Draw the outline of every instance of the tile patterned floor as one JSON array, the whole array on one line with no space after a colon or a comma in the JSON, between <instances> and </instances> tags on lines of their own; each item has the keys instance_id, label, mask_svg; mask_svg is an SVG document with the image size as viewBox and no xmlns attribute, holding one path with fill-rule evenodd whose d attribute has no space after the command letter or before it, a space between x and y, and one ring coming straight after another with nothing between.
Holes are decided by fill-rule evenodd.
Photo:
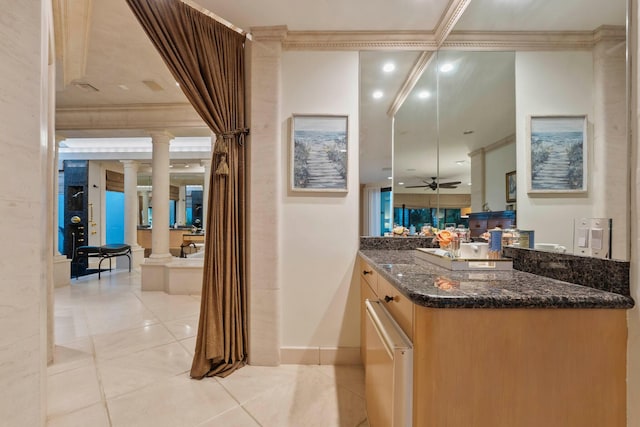
<instances>
[{"instance_id":1,"label":"tile patterned floor","mask_svg":"<svg viewBox=\"0 0 640 427\"><path fill-rule=\"evenodd\" d=\"M190 379L188 374L194 349L200 303L198 296L173 296L160 292L141 292L139 272L116 271L103 275L99 282L96 277L85 277L72 281L71 286L55 289L55 330L56 340L55 361L48 369L48 427L192 427L333 427L367 427L364 399L364 374L361 366L323 366L283 365L275 368L247 366L226 378L210 378L200 381Z\"/></svg>"}]
</instances>

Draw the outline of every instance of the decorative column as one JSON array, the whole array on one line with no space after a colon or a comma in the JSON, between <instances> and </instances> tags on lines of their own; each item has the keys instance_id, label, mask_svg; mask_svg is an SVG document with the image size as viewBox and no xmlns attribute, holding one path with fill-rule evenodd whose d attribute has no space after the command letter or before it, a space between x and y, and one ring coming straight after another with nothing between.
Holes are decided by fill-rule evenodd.
<instances>
[{"instance_id":1,"label":"decorative column","mask_svg":"<svg viewBox=\"0 0 640 427\"><path fill-rule=\"evenodd\" d=\"M53 212L52 216L53 248L53 283L56 288L70 285L70 280L71 272L70 268L71 260L59 252L59 208L58 204L59 182L59 152L60 144L65 138L55 134L55 143L52 168L52 202Z\"/></svg>"},{"instance_id":2,"label":"decorative column","mask_svg":"<svg viewBox=\"0 0 640 427\"><path fill-rule=\"evenodd\" d=\"M141 191L142 201L142 225L148 226L149 224L149 220L148 211L150 206L150 202L149 191L147 190L143 190L145 191Z\"/></svg>"},{"instance_id":3,"label":"decorative column","mask_svg":"<svg viewBox=\"0 0 640 427\"><path fill-rule=\"evenodd\" d=\"M207 226L208 205L209 197L210 186L211 174L211 160L201 160L201 164L204 168L203 198L203 230L206 230ZM214 146L215 140L215 136L212 136L212 147Z\"/></svg>"},{"instance_id":4,"label":"decorative column","mask_svg":"<svg viewBox=\"0 0 640 427\"><path fill-rule=\"evenodd\" d=\"M179 199L177 203L176 214L176 221L178 225L184 225L186 222L186 185L179 185Z\"/></svg>"},{"instance_id":5,"label":"decorative column","mask_svg":"<svg viewBox=\"0 0 640 427\"><path fill-rule=\"evenodd\" d=\"M629 178L627 168L620 166L627 164L629 155L627 100L626 61L626 36L624 28L610 28L602 27L597 32L597 41L593 49L594 91L593 101L594 115L588 119L593 120L593 154L589 160L591 164L589 172L589 193L593 200L593 217L613 218L613 238L611 244L611 255L617 259L629 259L630 236L629 229L630 218L628 209L620 209L621 206L630 206Z\"/></svg>"},{"instance_id":6,"label":"decorative column","mask_svg":"<svg viewBox=\"0 0 640 427\"><path fill-rule=\"evenodd\" d=\"M471 187L471 212L482 212L486 201L485 174L485 148L481 148L470 153L469 154L470 159L471 177L472 186Z\"/></svg>"},{"instance_id":7,"label":"decorative column","mask_svg":"<svg viewBox=\"0 0 640 427\"><path fill-rule=\"evenodd\" d=\"M172 261L172 256L170 252L169 207L169 190L170 182L169 175L170 155L169 150L170 140L174 137L167 132L152 132L152 188L153 210L152 237L152 253L141 266L143 291L165 291L165 265Z\"/></svg>"},{"instance_id":8,"label":"decorative column","mask_svg":"<svg viewBox=\"0 0 640 427\"><path fill-rule=\"evenodd\" d=\"M170 152L169 152L170 140L174 137L166 132L155 132L151 134L153 147L152 150L152 180L153 186L152 190L153 206L152 249L151 259L161 262L166 262L171 258L170 249L169 219L170 165Z\"/></svg>"},{"instance_id":9,"label":"decorative column","mask_svg":"<svg viewBox=\"0 0 640 427\"><path fill-rule=\"evenodd\" d=\"M281 225L282 158L282 128L273 123L281 123L282 92L281 87L282 55L282 44L287 32L286 26L251 28L254 39L250 49L251 59L251 98L250 102L251 132L249 147L247 225L249 230L259 230L259 237L253 236L248 254L249 263L248 267L250 280L248 284L250 301L249 326L249 361L251 365L264 366L275 366L281 363L281 290L280 255Z\"/></svg>"},{"instance_id":10,"label":"decorative column","mask_svg":"<svg viewBox=\"0 0 640 427\"><path fill-rule=\"evenodd\" d=\"M124 204L125 216L124 220L125 236L125 243L130 245L132 251L131 268L138 268L144 258L144 249L139 246L137 240L138 205L137 188L137 182L138 162L133 160L121 160L124 166L124 187L125 199ZM118 257L117 262L118 268L128 268L128 260L124 257Z\"/></svg>"}]
</instances>

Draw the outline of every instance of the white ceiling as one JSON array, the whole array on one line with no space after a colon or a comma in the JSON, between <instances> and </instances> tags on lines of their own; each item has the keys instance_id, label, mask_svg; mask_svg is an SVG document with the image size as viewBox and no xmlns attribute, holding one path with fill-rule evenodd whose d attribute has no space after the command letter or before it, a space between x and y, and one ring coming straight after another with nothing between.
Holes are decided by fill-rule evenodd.
<instances>
[{"instance_id":1,"label":"white ceiling","mask_svg":"<svg viewBox=\"0 0 640 427\"><path fill-rule=\"evenodd\" d=\"M89 83L99 91L85 91L75 85L63 86L62 60L57 58L58 72L56 102L58 108L128 107L138 105L150 106L158 104L188 104L160 57L137 22L124 0L114 1L91 1L92 7L86 42L86 70L75 82ZM434 32L451 2L446 0L298 0L251 1L247 0L196 0L200 6L246 30L259 26L284 25L295 31L364 31L386 31L395 32L418 31ZM625 0L472 0L454 30L476 31L549 30L592 30L601 24L625 25ZM386 180L391 166L391 136L390 119L386 113L395 95L417 57L418 52L368 51L361 53L360 170L362 183ZM93 132L90 136L139 136L145 129L110 130L101 134ZM169 129L176 135L208 135L209 131L203 128ZM382 74L379 66L390 59L396 62L396 71L391 74ZM463 158L474 143L464 139L459 152L451 154L452 158ZM374 101L370 94L375 87L385 92L383 98ZM468 91L465 95L470 104L482 106L483 102L473 102L474 92ZM74 43L68 43L67 48L74 49ZM77 135L89 136L85 130ZM477 130L481 127L468 120ZM151 82L152 89L144 81Z\"/></svg>"},{"instance_id":2,"label":"white ceiling","mask_svg":"<svg viewBox=\"0 0 640 427\"><path fill-rule=\"evenodd\" d=\"M244 0L196 0L200 5L237 26L249 31L251 27L279 25L287 25L289 30L300 31L371 31L434 30L450 0L309 0L274 0L266 1Z\"/></svg>"}]
</instances>

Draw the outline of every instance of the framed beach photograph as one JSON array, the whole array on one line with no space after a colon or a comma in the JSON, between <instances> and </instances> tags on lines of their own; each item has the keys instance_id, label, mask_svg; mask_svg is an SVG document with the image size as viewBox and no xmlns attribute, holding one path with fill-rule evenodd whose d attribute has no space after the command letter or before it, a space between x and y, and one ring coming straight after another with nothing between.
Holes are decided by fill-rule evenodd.
<instances>
[{"instance_id":1,"label":"framed beach photograph","mask_svg":"<svg viewBox=\"0 0 640 427\"><path fill-rule=\"evenodd\" d=\"M575 116L567 115L565 116L531 116L529 120L527 143L528 167L527 173L528 193L585 193L587 189L587 148L588 144L587 125L587 115L581 115Z\"/></svg>"},{"instance_id":2,"label":"framed beach photograph","mask_svg":"<svg viewBox=\"0 0 640 427\"><path fill-rule=\"evenodd\" d=\"M291 137L289 171L289 191L300 192L326 192L343 193L348 191L348 115L319 115L293 114L291 120Z\"/></svg>"},{"instance_id":3,"label":"framed beach photograph","mask_svg":"<svg viewBox=\"0 0 640 427\"><path fill-rule=\"evenodd\" d=\"M511 203L516 202L517 190L516 171L511 171L513 172L506 173L505 182L506 202Z\"/></svg>"}]
</instances>

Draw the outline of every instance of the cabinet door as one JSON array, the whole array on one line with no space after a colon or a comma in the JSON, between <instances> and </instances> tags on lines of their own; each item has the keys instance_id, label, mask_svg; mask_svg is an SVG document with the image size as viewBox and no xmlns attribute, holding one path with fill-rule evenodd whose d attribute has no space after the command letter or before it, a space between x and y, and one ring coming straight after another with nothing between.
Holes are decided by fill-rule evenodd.
<instances>
[{"instance_id":1,"label":"cabinet door","mask_svg":"<svg viewBox=\"0 0 640 427\"><path fill-rule=\"evenodd\" d=\"M413 340L413 326L414 304L405 296L401 293L392 285L384 279L380 277L378 283L378 298L383 302L385 307L399 325L403 331L409 338L411 340Z\"/></svg>"},{"instance_id":2,"label":"cabinet door","mask_svg":"<svg viewBox=\"0 0 640 427\"><path fill-rule=\"evenodd\" d=\"M359 264L360 268L360 274L361 278L365 280L370 286L374 293L377 294L378 292L378 285L379 275L367 262L361 259Z\"/></svg>"}]
</instances>

